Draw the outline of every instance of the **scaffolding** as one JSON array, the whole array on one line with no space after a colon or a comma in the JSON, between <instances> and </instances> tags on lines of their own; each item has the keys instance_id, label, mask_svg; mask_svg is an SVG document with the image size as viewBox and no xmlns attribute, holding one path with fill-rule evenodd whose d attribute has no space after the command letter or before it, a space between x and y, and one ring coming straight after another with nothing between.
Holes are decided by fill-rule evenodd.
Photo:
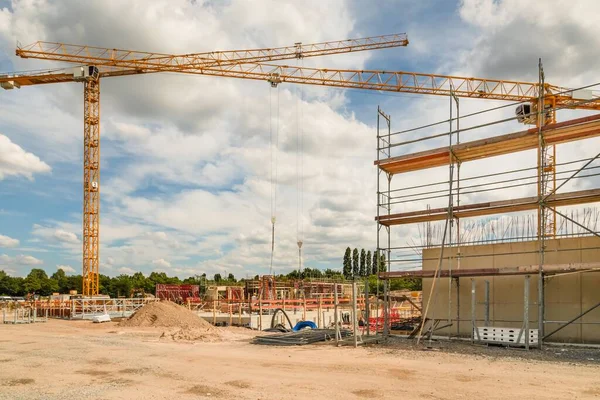
<instances>
[{"instance_id":1,"label":"scaffolding","mask_svg":"<svg viewBox=\"0 0 600 400\"><path fill-rule=\"evenodd\" d=\"M592 272L600 271L600 262L588 262L573 256L576 252L589 254L600 250L598 223L600 214L594 206L582 209L573 207L600 202L600 188L593 188L593 177L600 176L600 153L592 157L557 162L555 146L600 136L600 115L590 115L558 123L554 122L556 107L539 107L525 117L541 122L534 128L508 133L490 135L490 130L500 130L522 117L505 118L460 128L465 119L519 104L511 104L461 116L459 100L450 91L449 118L443 121L396 132L391 131L391 116L377 107L377 156L374 163L377 170L377 253L386 255L386 272L378 274L384 281L384 336L389 334L390 317L388 280L397 278L414 277L428 279L429 291L423 290L423 316L418 337L445 329L449 338L461 336L460 322L470 322L470 338L484 341L512 333L511 345L542 347L544 341L571 324L594 326L600 325L600 313L592 322L589 315L600 306L600 294L595 293L596 299L581 300L579 313L572 318L547 318L546 308L554 304L545 299L547 283L552 279L573 274L590 279ZM476 283L484 277L503 277L523 275L523 325L515 327L516 320L490 318L490 282L486 280L482 301L477 301ZM536 150L535 166L515 169L505 168L493 173L461 175L461 168L465 164L528 150ZM393 176L415 172L447 166L448 179L400 186ZM440 293L436 288L442 277L447 283L447 319L428 315L430 302L436 303ZM508 267L474 266L475 260L488 260L492 257L521 257L529 262ZM537 323L537 328L530 327L530 277L537 277ZM471 279L471 297L471 319L461 317L461 309L468 305L460 286L462 277ZM495 252L502 243L508 245L521 242L525 250L519 252L511 248L504 254ZM510 193L500 200L474 201L489 194ZM496 250L486 254L474 252L475 246L493 245ZM490 326L494 321L513 324L507 331ZM585 186L585 190L565 190L574 186L573 181ZM393 246L391 242L409 236L405 244ZM534 191L531 196L514 196L518 192ZM479 319L475 311L482 307L485 317ZM449 129L440 133L434 130L448 124ZM543 71L540 64L540 87L543 87ZM544 104L543 89L539 95L539 104ZM437 147L422 149L428 143L434 142ZM544 330L551 325L557 326L548 333ZM591 341L600 342L600 334ZM523 213L537 212L537 217ZM441 143L444 138L448 139L447 146ZM405 230L392 231L396 226Z\"/></svg>"}]
</instances>

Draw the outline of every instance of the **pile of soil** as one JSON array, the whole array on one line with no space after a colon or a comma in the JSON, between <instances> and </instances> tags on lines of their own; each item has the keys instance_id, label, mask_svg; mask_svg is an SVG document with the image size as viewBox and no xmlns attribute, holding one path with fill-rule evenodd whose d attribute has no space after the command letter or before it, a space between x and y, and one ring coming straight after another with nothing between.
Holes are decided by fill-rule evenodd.
<instances>
[{"instance_id":1,"label":"pile of soil","mask_svg":"<svg viewBox=\"0 0 600 400\"><path fill-rule=\"evenodd\" d=\"M119 325L125 327L152 327L169 328L162 333L161 338L171 339L177 341L193 341L197 340L206 341L215 341L220 340L220 333L218 329L206 321L187 309L170 301L163 301L149 303L142 307L126 320L121 321Z\"/></svg>"},{"instance_id":2,"label":"pile of soil","mask_svg":"<svg viewBox=\"0 0 600 400\"><path fill-rule=\"evenodd\" d=\"M220 332L215 332L210 330L193 328L177 328L164 331L160 337L162 339L177 341L193 341L212 342L221 341L222 339Z\"/></svg>"}]
</instances>

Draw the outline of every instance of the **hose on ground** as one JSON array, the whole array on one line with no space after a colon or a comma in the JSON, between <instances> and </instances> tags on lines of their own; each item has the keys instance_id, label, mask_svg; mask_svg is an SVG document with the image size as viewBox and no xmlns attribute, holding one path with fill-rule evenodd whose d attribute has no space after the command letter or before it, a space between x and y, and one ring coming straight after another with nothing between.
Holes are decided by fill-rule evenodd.
<instances>
[{"instance_id":1,"label":"hose on ground","mask_svg":"<svg viewBox=\"0 0 600 400\"><path fill-rule=\"evenodd\" d=\"M292 330L293 328L293 326L289 317L286 312L282 309L281 308L276 308L272 317L271 324L271 328L275 328L276 324L275 322L278 311L279 312L283 313L288 322L290 327L289 329Z\"/></svg>"}]
</instances>

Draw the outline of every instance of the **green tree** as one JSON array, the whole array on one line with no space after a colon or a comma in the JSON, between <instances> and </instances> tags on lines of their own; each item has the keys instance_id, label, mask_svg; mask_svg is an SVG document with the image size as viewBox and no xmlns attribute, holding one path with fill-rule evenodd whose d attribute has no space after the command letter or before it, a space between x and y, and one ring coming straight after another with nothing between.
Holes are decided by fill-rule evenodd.
<instances>
[{"instance_id":1,"label":"green tree","mask_svg":"<svg viewBox=\"0 0 600 400\"><path fill-rule=\"evenodd\" d=\"M45 296L49 296L53 293L55 293L59 292L59 287L58 282L54 279L50 278L43 282L43 284L41 294Z\"/></svg>"},{"instance_id":2,"label":"green tree","mask_svg":"<svg viewBox=\"0 0 600 400\"><path fill-rule=\"evenodd\" d=\"M236 280L233 274L229 272L227 280L230 282L235 283L236 281Z\"/></svg>"},{"instance_id":3,"label":"green tree","mask_svg":"<svg viewBox=\"0 0 600 400\"><path fill-rule=\"evenodd\" d=\"M357 249L358 248L354 248L352 255L352 263L353 269L352 274L354 278L358 277L359 275L360 270L359 261L359 253Z\"/></svg>"},{"instance_id":4,"label":"green tree","mask_svg":"<svg viewBox=\"0 0 600 400\"><path fill-rule=\"evenodd\" d=\"M123 274L111 279L110 293L112 297L129 297L130 294L133 287L132 280L130 276Z\"/></svg>"},{"instance_id":5,"label":"green tree","mask_svg":"<svg viewBox=\"0 0 600 400\"><path fill-rule=\"evenodd\" d=\"M7 274L2 270L0 270L0 295L16 296L20 296L24 295L23 278L17 277L12 277Z\"/></svg>"},{"instance_id":6,"label":"green tree","mask_svg":"<svg viewBox=\"0 0 600 400\"><path fill-rule=\"evenodd\" d=\"M57 269L57 271L56 272L52 274L51 279L55 280L57 283L57 287L58 285L57 291L60 293L68 293L68 279L65 272L61 269Z\"/></svg>"},{"instance_id":7,"label":"green tree","mask_svg":"<svg viewBox=\"0 0 600 400\"><path fill-rule=\"evenodd\" d=\"M371 251L369 250L366 255L366 274L367 276L372 274L372 262Z\"/></svg>"},{"instance_id":8,"label":"green tree","mask_svg":"<svg viewBox=\"0 0 600 400\"><path fill-rule=\"evenodd\" d=\"M83 280L81 275L72 275L67 277L68 281L68 285L67 289L70 290L77 290L79 294L80 293L81 293L83 285ZM116 295L112 295L113 298ZM108 293L108 291L104 293ZM99 280L101 277L100 275Z\"/></svg>"},{"instance_id":9,"label":"green tree","mask_svg":"<svg viewBox=\"0 0 600 400\"><path fill-rule=\"evenodd\" d=\"M131 277L132 289L141 289L145 291L148 286L147 285L147 279L143 274L142 272L135 272ZM126 295L129 296L129 293Z\"/></svg>"},{"instance_id":10,"label":"green tree","mask_svg":"<svg viewBox=\"0 0 600 400\"><path fill-rule=\"evenodd\" d=\"M376 275L372 275L368 277L369 291L372 294L381 293L379 294L383 293L383 282L382 280L378 280Z\"/></svg>"},{"instance_id":11,"label":"green tree","mask_svg":"<svg viewBox=\"0 0 600 400\"><path fill-rule=\"evenodd\" d=\"M347 248L344 255L343 262L343 274L346 279L350 279L352 275L352 268L351 251L350 247L347 247Z\"/></svg>"},{"instance_id":12,"label":"green tree","mask_svg":"<svg viewBox=\"0 0 600 400\"><path fill-rule=\"evenodd\" d=\"M380 256L379 272L386 272L387 268L386 261L386 257L384 253L382 252Z\"/></svg>"},{"instance_id":13,"label":"green tree","mask_svg":"<svg viewBox=\"0 0 600 400\"><path fill-rule=\"evenodd\" d=\"M376 276L379 271L378 252L377 250L373 252L372 259L372 274Z\"/></svg>"},{"instance_id":14,"label":"green tree","mask_svg":"<svg viewBox=\"0 0 600 400\"><path fill-rule=\"evenodd\" d=\"M42 288L47 285L48 276L44 270L35 268L33 268L25 279L24 286L25 291L28 293L42 294Z\"/></svg>"},{"instance_id":15,"label":"green tree","mask_svg":"<svg viewBox=\"0 0 600 400\"><path fill-rule=\"evenodd\" d=\"M366 271L366 253L364 249L361 249L360 256L360 264L359 275L364 277L368 275Z\"/></svg>"},{"instance_id":16,"label":"green tree","mask_svg":"<svg viewBox=\"0 0 600 400\"><path fill-rule=\"evenodd\" d=\"M312 269L307 267L303 269L304 270L300 273L300 277L301 279L310 278L321 278L323 274L321 270L319 269Z\"/></svg>"},{"instance_id":17,"label":"green tree","mask_svg":"<svg viewBox=\"0 0 600 400\"><path fill-rule=\"evenodd\" d=\"M4 270L0 270L0 295L8 295L8 280L9 276L6 274Z\"/></svg>"},{"instance_id":18,"label":"green tree","mask_svg":"<svg viewBox=\"0 0 600 400\"><path fill-rule=\"evenodd\" d=\"M295 269L291 271L291 272L281 278L294 279L301 279L301 273L296 269Z\"/></svg>"},{"instance_id":19,"label":"green tree","mask_svg":"<svg viewBox=\"0 0 600 400\"><path fill-rule=\"evenodd\" d=\"M99 277L99 293L102 294L109 294L111 279L110 277L106 275L100 274ZM81 290L77 288L69 288L63 293L67 293L69 289L70 290Z\"/></svg>"},{"instance_id":20,"label":"green tree","mask_svg":"<svg viewBox=\"0 0 600 400\"><path fill-rule=\"evenodd\" d=\"M422 278L404 277L405 278L394 279L390 281L390 290L400 290L404 289L413 291L417 291L422 290Z\"/></svg>"},{"instance_id":21,"label":"green tree","mask_svg":"<svg viewBox=\"0 0 600 400\"><path fill-rule=\"evenodd\" d=\"M328 268L323 271L323 275L328 278L336 279L340 279L343 277L345 277L341 272L334 270Z\"/></svg>"},{"instance_id":22,"label":"green tree","mask_svg":"<svg viewBox=\"0 0 600 400\"><path fill-rule=\"evenodd\" d=\"M221 273L217 273L216 275L215 273L213 280L214 278L215 283L217 283L218 284L222 279L221 275L219 274Z\"/></svg>"}]
</instances>

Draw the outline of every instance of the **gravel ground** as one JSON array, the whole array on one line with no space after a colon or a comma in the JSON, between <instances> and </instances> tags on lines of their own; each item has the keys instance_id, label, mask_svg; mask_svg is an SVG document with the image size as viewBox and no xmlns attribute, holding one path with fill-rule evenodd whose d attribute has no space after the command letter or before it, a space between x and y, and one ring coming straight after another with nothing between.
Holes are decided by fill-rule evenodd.
<instances>
[{"instance_id":1,"label":"gravel ground","mask_svg":"<svg viewBox=\"0 0 600 400\"><path fill-rule=\"evenodd\" d=\"M192 399L334 399L451 399L503 400L516 398L531 399L600 399L600 365L586 358L596 358L598 352L584 353L579 350L531 352L498 348L473 347L463 343L439 343L440 350L425 351L406 341L396 340L385 344L362 347L337 347L327 344L293 347L260 346L249 343L255 332L241 328L219 328L223 340L219 342L177 342L161 339L162 329L150 327L140 328L121 327L116 323L94 324L88 321L52 321L30 325L0 325L0 400L49 400Z\"/></svg>"},{"instance_id":2,"label":"gravel ground","mask_svg":"<svg viewBox=\"0 0 600 400\"><path fill-rule=\"evenodd\" d=\"M441 352L453 354L462 354L477 357L483 357L491 359L503 359L526 360L556 362L561 363L563 362L575 365L600 365L600 348L589 348L576 346L546 345L541 351L534 347L528 351L523 348L512 348L496 345L477 344L473 345L467 341L463 341L431 340L431 346L429 340L423 340L418 346L415 340L411 340L391 337L389 342L376 345L383 349L391 349L413 351Z\"/></svg>"}]
</instances>

